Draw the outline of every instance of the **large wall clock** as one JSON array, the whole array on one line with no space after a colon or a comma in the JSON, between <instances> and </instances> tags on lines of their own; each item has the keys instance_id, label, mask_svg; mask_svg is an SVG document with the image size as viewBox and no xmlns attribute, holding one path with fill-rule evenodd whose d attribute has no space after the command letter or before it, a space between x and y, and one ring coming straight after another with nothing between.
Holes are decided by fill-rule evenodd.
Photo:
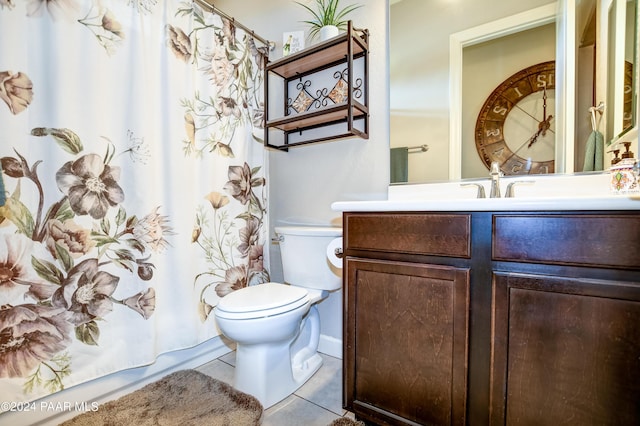
<instances>
[{"instance_id":1,"label":"large wall clock","mask_svg":"<svg viewBox=\"0 0 640 426\"><path fill-rule=\"evenodd\" d=\"M506 175L554 173L555 151L555 61L549 61L528 67L514 74L498 85L485 101L476 121L475 132L475 142L478 154L488 169L494 161L499 162L501 171Z\"/></svg>"}]
</instances>

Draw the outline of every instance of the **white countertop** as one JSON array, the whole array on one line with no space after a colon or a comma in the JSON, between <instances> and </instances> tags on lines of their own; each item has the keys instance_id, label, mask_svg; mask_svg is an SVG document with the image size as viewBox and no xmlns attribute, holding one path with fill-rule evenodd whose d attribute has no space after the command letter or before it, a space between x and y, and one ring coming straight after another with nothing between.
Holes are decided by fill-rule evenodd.
<instances>
[{"instance_id":1,"label":"white countertop","mask_svg":"<svg viewBox=\"0 0 640 426\"><path fill-rule=\"evenodd\" d=\"M332 210L337 211L359 211L363 212L382 211L578 211L601 210L640 210L640 194L626 195L590 196L572 197L536 197L518 198L448 199L436 200L432 199L416 200L408 200L404 199L394 200L352 201L340 201L332 203Z\"/></svg>"},{"instance_id":2,"label":"white countertop","mask_svg":"<svg viewBox=\"0 0 640 426\"><path fill-rule=\"evenodd\" d=\"M332 204L333 211L511 211L573 211L640 210L640 192L622 193L614 193L610 187L611 176L607 173L585 173L574 175L543 175L528 177L503 177L500 181L502 198L477 198L477 187L473 185L461 185L471 183L483 185L487 197L490 193L490 179L467 180L463 182L452 182L400 185L389 185L387 200L347 201L337 201ZM520 182L515 187L515 198L505 198L505 189L509 183L516 181Z\"/></svg>"}]
</instances>

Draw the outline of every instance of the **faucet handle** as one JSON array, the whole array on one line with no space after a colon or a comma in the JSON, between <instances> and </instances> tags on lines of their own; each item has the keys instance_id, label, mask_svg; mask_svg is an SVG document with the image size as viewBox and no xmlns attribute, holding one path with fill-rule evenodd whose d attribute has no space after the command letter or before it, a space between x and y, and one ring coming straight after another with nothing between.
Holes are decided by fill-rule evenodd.
<instances>
[{"instance_id":1,"label":"faucet handle","mask_svg":"<svg viewBox=\"0 0 640 426\"><path fill-rule=\"evenodd\" d=\"M506 190L505 195L506 198L510 198L515 197L515 193L514 186L517 185L525 184L526 185L530 185L535 183L535 181L531 180L527 180L525 181L514 181L509 183Z\"/></svg>"},{"instance_id":2,"label":"faucet handle","mask_svg":"<svg viewBox=\"0 0 640 426\"><path fill-rule=\"evenodd\" d=\"M500 168L500 164L496 161L491 162L490 175L494 175L503 176L503 174Z\"/></svg>"},{"instance_id":3,"label":"faucet handle","mask_svg":"<svg viewBox=\"0 0 640 426\"><path fill-rule=\"evenodd\" d=\"M469 183L465 184L461 184L460 186L462 187L473 186L477 186L477 194L476 198L486 198L486 196L484 186L478 183Z\"/></svg>"}]
</instances>

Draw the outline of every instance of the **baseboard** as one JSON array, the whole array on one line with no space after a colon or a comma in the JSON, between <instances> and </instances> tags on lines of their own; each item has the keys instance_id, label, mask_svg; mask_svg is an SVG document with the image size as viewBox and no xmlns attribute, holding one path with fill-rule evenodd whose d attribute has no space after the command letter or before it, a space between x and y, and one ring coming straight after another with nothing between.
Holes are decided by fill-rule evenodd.
<instances>
[{"instance_id":1,"label":"baseboard","mask_svg":"<svg viewBox=\"0 0 640 426\"><path fill-rule=\"evenodd\" d=\"M153 364L137 368L130 369L115 373L72 387L35 401L32 406L34 410L19 412L7 412L0 414L0 424L10 424L14 426L55 426L62 422L82 413L81 408L89 409L93 407L92 403L96 403L99 411L99 405L127 394L163 377L172 372L184 369L196 368L229 352L234 348L229 346L229 341L219 336L191 348L171 352L160 355Z\"/></svg>"},{"instance_id":2,"label":"baseboard","mask_svg":"<svg viewBox=\"0 0 640 426\"><path fill-rule=\"evenodd\" d=\"M318 351L327 355L340 359L342 359L343 347L342 340L337 338L321 334L318 347Z\"/></svg>"}]
</instances>

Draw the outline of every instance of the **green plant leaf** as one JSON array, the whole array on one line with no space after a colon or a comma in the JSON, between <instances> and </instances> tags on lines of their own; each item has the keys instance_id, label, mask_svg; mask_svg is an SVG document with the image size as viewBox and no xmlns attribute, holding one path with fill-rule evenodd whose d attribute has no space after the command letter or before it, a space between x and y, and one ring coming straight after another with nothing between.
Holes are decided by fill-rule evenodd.
<instances>
[{"instance_id":1,"label":"green plant leaf","mask_svg":"<svg viewBox=\"0 0 640 426\"><path fill-rule=\"evenodd\" d=\"M346 16L364 5L352 4L344 7L343 9L339 10L339 0L316 0L316 11L307 5L296 1L294 2L296 3L304 8L312 15L312 19L300 21L310 26L309 38L313 39L316 38L321 27L329 25L333 25L344 31L346 27L347 21Z\"/></svg>"}]
</instances>

